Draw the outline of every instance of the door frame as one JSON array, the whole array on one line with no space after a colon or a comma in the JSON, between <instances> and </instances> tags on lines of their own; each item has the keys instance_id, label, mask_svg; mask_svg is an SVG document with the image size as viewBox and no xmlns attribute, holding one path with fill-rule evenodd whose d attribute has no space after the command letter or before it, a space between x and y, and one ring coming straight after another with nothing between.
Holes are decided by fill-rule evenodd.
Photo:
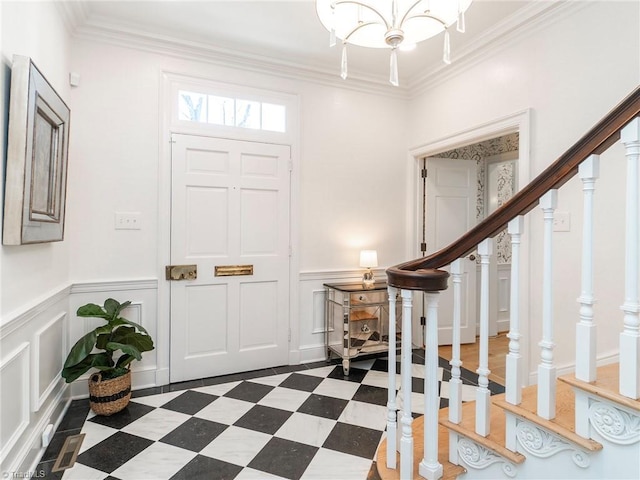
<instances>
[{"instance_id":1,"label":"door frame","mask_svg":"<svg viewBox=\"0 0 640 480\"><path fill-rule=\"evenodd\" d=\"M300 146L300 130L299 95L272 91L246 85L224 83L213 78L205 79L201 77L163 71L159 73L160 93L160 116L158 136L160 143L158 169L158 252L157 269L158 287L157 298L158 330L156 334L157 367L156 385L169 384L170 349L170 313L171 295L170 282L165 280L165 266L171 263L171 135L175 133L287 145L291 150L289 240L290 244L289 279L289 364L300 364L299 335L299 323L295 321L299 303L298 281L299 261L299 248ZM173 103L176 92L181 88L192 88L200 91L223 92L244 98L271 99L287 106L287 133L258 131L232 127L192 124L175 121Z\"/></svg>"},{"instance_id":2,"label":"door frame","mask_svg":"<svg viewBox=\"0 0 640 480\"><path fill-rule=\"evenodd\" d=\"M421 241L421 232L419 226L422 221L421 215L422 205L420 198L422 185L421 170L422 166L421 158L435 156L439 153L512 133L519 132L519 160L517 164L517 192L530 182L530 125L531 109L526 109L449 135L411 148L408 155L407 182L407 193L406 202L409 222L406 250L411 258L419 258L421 254L419 246ZM529 372L530 339L530 306L529 302L530 290L529 282L530 260L530 238L529 217L524 216L524 233L520 247L520 288L527 294L520 298L520 332L527 341L521 344L521 351L524 372ZM416 321L420 314L414 307L413 338L420 338L422 333L419 321ZM528 382L528 373L523 381Z\"/></svg>"}]
</instances>

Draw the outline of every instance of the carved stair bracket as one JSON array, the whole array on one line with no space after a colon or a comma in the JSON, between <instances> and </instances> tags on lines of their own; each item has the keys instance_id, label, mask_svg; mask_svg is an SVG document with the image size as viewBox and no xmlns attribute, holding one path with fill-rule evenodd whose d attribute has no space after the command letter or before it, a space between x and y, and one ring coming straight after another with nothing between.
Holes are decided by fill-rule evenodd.
<instances>
[{"instance_id":1,"label":"carved stair bracket","mask_svg":"<svg viewBox=\"0 0 640 480\"><path fill-rule=\"evenodd\" d=\"M495 463L501 463L504 474L512 478L516 476L517 472L515 465L494 452L466 438L461 438L458 442L457 449L461 459L468 465L473 468L480 469L486 468Z\"/></svg>"},{"instance_id":2,"label":"carved stair bracket","mask_svg":"<svg viewBox=\"0 0 640 480\"><path fill-rule=\"evenodd\" d=\"M527 453L540 458L548 458L562 451L572 451L572 461L578 466L582 468L587 468L590 464L590 458L587 453L577 448L572 444L562 439L556 435L532 423L521 420L517 423L516 434L518 442Z\"/></svg>"},{"instance_id":3,"label":"carved stair bracket","mask_svg":"<svg viewBox=\"0 0 640 480\"><path fill-rule=\"evenodd\" d=\"M608 440L614 443L624 445L632 444L640 441L640 416L635 414L624 411L609 404L595 401L589 408L589 420L594 429L601 435Z\"/></svg>"}]
</instances>

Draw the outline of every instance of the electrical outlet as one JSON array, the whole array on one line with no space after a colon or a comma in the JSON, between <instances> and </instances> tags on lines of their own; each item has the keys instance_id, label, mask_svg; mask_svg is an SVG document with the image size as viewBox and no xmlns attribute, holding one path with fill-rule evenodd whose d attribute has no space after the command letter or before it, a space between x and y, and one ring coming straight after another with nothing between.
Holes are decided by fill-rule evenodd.
<instances>
[{"instance_id":1,"label":"electrical outlet","mask_svg":"<svg viewBox=\"0 0 640 480\"><path fill-rule=\"evenodd\" d=\"M571 228L570 216L570 212L564 212L556 211L554 214L553 227L553 231L560 232L569 232Z\"/></svg>"},{"instance_id":2,"label":"electrical outlet","mask_svg":"<svg viewBox=\"0 0 640 480\"><path fill-rule=\"evenodd\" d=\"M115 212L115 230L141 230L141 212Z\"/></svg>"}]
</instances>

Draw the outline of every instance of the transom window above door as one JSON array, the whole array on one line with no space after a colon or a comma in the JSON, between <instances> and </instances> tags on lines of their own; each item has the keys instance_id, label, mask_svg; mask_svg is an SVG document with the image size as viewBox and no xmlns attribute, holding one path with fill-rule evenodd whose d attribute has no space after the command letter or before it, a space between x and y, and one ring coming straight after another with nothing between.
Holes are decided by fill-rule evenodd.
<instances>
[{"instance_id":1,"label":"transom window above door","mask_svg":"<svg viewBox=\"0 0 640 480\"><path fill-rule=\"evenodd\" d=\"M185 90L178 90L179 120L209 124L285 133L286 129L286 116L287 110L286 105L232 97L215 95Z\"/></svg>"}]
</instances>

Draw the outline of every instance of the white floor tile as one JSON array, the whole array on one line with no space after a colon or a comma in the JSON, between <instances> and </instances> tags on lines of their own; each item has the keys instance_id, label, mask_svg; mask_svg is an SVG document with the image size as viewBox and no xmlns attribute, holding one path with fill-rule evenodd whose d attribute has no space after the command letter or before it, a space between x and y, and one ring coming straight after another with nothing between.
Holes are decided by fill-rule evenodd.
<instances>
[{"instance_id":1,"label":"white floor tile","mask_svg":"<svg viewBox=\"0 0 640 480\"><path fill-rule=\"evenodd\" d=\"M292 389L281 387L276 387L261 399L258 403L260 405L268 406L294 412L308 399L310 394L309 392Z\"/></svg>"},{"instance_id":2,"label":"white floor tile","mask_svg":"<svg viewBox=\"0 0 640 480\"><path fill-rule=\"evenodd\" d=\"M64 471L62 478L64 480L102 480L109 476L109 474L78 463L76 463L73 467Z\"/></svg>"},{"instance_id":3,"label":"white floor tile","mask_svg":"<svg viewBox=\"0 0 640 480\"><path fill-rule=\"evenodd\" d=\"M252 408L256 404L241 400L225 397L221 397L208 405L194 415L196 417L201 418L220 423L230 425L234 423Z\"/></svg>"},{"instance_id":4,"label":"white floor tile","mask_svg":"<svg viewBox=\"0 0 640 480\"><path fill-rule=\"evenodd\" d=\"M183 393L185 391L176 391L174 392L169 392L161 394L134 398L130 401L154 407L159 407L167 403Z\"/></svg>"},{"instance_id":5,"label":"white floor tile","mask_svg":"<svg viewBox=\"0 0 640 480\"><path fill-rule=\"evenodd\" d=\"M160 408L152 411L135 421L122 428L123 432L156 441L160 439L192 417L189 415L174 411Z\"/></svg>"},{"instance_id":6,"label":"white floor tile","mask_svg":"<svg viewBox=\"0 0 640 480\"><path fill-rule=\"evenodd\" d=\"M264 433L238 427L230 426L201 451L199 454L221 460L241 466L246 466L262 449L273 436Z\"/></svg>"},{"instance_id":7,"label":"white floor tile","mask_svg":"<svg viewBox=\"0 0 640 480\"><path fill-rule=\"evenodd\" d=\"M85 437L80 448L79 453L82 453L97 444L119 431L119 430L92 422L85 422L81 430L81 433L85 433Z\"/></svg>"},{"instance_id":8,"label":"white floor tile","mask_svg":"<svg viewBox=\"0 0 640 480\"><path fill-rule=\"evenodd\" d=\"M191 461L197 454L194 452L159 442L156 442L144 450L131 460L118 468L111 474L115 477L123 479L148 480L165 480L170 478L185 465Z\"/></svg>"},{"instance_id":9,"label":"white floor tile","mask_svg":"<svg viewBox=\"0 0 640 480\"><path fill-rule=\"evenodd\" d=\"M476 396L476 391L477 387L472 385L468 385L462 384L462 401L474 401ZM441 385L440 396L443 398L450 398L450 386L449 382L443 382Z\"/></svg>"},{"instance_id":10,"label":"white floor tile","mask_svg":"<svg viewBox=\"0 0 640 480\"><path fill-rule=\"evenodd\" d=\"M302 476L300 480L326 480L330 479L351 480L365 480L372 464L371 460L331 450L321 448L314 457Z\"/></svg>"},{"instance_id":11,"label":"white floor tile","mask_svg":"<svg viewBox=\"0 0 640 480\"><path fill-rule=\"evenodd\" d=\"M248 468L244 468L240 473L234 480L287 480L282 477L274 475L261 471Z\"/></svg>"},{"instance_id":12,"label":"white floor tile","mask_svg":"<svg viewBox=\"0 0 640 480\"><path fill-rule=\"evenodd\" d=\"M328 375L334 370L337 365L328 365L330 366L306 370L302 370L296 373L314 376L325 378Z\"/></svg>"},{"instance_id":13,"label":"white floor tile","mask_svg":"<svg viewBox=\"0 0 640 480\"><path fill-rule=\"evenodd\" d=\"M367 385L374 386L382 388L388 388L388 373L386 372L371 370L366 375L361 383ZM399 389L401 384L401 375L396 374L396 389Z\"/></svg>"},{"instance_id":14,"label":"white floor tile","mask_svg":"<svg viewBox=\"0 0 640 480\"><path fill-rule=\"evenodd\" d=\"M229 391L234 388L242 382L238 381L236 382L232 382L221 384L209 386L202 387L193 389L191 390L197 391L203 393L221 396L225 394Z\"/></svg>"},{"instance_id":15,"label":"white floor tile","mask_svg":"<svg viewBox=\"0 0 640 480\"><path fill-rule=\"evenodd\" d=\"M338 419L339 422L365 427L382 431L386 428L387 414L387 407L356 401L350 401L347 405Z\"/></svg>"},{"instance_id":16,"label":"white floor tile","mask_svg":"<svg viewBox=\"0 0 640 480\"><path fill-rule=\"evenodd\" d=\"M281 438L318 447L322 445L336 424L336 421L329 419L297 412L288 419L276 433L275 436Z\"/></svg>"},{"instance_id":17,"label":"white floor tile","mask_svg":"<svg viewBox=\"0 0 640 480\"><path fill-rule=\"evenodd\" d=\"M251 382L263 384L273 386L277 386L285 380L291 374L289 373L285 374L281 374L270 376L250 379Z\"/></svg>"},{"instance_id":18,"label":"white floor tile","mask_svg":"<svg viewBox=\"0 0 640 480\"><path fill-rule=\"evenodd\" d=\"M360 384L356 382L352 382L327 378L320 383L313 393L315 394L348 400L350 400L359 388Z\"/></svg>"}]
</instances>

